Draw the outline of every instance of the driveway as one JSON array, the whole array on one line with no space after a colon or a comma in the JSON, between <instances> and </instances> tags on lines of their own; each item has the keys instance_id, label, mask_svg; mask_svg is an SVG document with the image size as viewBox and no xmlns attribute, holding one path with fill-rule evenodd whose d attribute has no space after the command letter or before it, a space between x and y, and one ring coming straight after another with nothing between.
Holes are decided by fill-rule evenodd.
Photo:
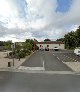
<instances>
[{"instance_id":1,"label":"driveway","mask_svg":"<svg viewBox=\"0 0 80 92\"><path fill-rule=\"evenodd\" d=\"M55 56L54 55L52 51L38 51L34 53L29 59L24 62L21 66L30 67L44 67L46 71L71 71L71 69L67 66L60 60Z\"/></svg>"}]
</instances>

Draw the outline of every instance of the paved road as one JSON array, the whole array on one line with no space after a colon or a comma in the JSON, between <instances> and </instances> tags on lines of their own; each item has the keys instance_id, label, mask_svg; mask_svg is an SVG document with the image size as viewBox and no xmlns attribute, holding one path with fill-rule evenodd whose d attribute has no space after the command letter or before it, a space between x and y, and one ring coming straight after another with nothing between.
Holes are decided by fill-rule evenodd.
<instances>
[{"instance_id":1,"label":"paved road","mask_svg":"<svg viewBox=\"0 0 80 92\"><path fill-rule=\"evenodd\" d=\"M70 74L66 75L60 74L62 75L58 74L43 74L39 73L41 74L31 73L18 73L4 72L0 72L0 92L80 92L80 75L74 75Z\"/></svg>"},{"instance_id":2,"label":"paved road","mask_svg":"<svg viewBox=\"0 0 80 92\"><path fill-rule=\"evenodd\" d=\"M60 60L55 56L54 56L52 51L38 51L34 53L31 57L32 58L28 58L30 59L28 60L22 64L22 66L31 67L43 67L44 65L45 70L48 71L71 71L71 69L64 64L63 64L61 60Z\"/></svg>"},{"instance_id":3,"label":"paved road","mask_svg":"<svg viewBox=\"0 0 80 92\"><path fill-rule=\"evenodd\" d=\"M39 51L35 53L34 53L29 60L25 62L22 64L23 66L34 67L43 67L43 60L44 62L44 66L46 71L31 71L21 70L19 71L18 69L18 73L15 69L16 72L0 72L0 92L80 92L80 74L76 74L73 72L71 72L71 69L64 64L63 64L61 60L63 60L67 59L66 62L68 60L67 57L64 59L65 55L69 56L70 57L72 57L73 52L68 53L63 51L64 52L60 51L59 52L49 51L51 52L43 51ZM67 54L69 53L70 55ZM60 61L59 59L60 57Z\"/></svg>"}]
</instances>

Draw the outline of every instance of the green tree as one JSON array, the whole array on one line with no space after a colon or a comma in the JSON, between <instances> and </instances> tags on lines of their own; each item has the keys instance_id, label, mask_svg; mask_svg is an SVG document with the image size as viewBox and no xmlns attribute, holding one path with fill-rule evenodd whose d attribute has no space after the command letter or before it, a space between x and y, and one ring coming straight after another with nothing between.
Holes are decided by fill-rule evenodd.
<instances>
[{"instance_id":1,"label":"green tree","mask_svg":"<svg viewBox=\"0 0 80 92\"><path fill-rule=\"evenodd\" d=\"M20 51L22 47L18 44L16 44L15 49L16 50L19 52Z\"/></svg>"},{"instance_id":2,"label":"green tree","mask_svg":"<svg viewBox=\"0 0 80 92\"><path fill-rule=\"evenodd\" d=\"M24 46L24 49L28 43L28 46L26 47L30 46L30 50L34 50L34 44L35 46L36 42L38 42L35 38L34 40L32 39L26 39ZM25 44L26 44L26 45L25 46ZM36 47L37 47L37 46L36 45Z\"/></svg>"},{"instance_id":3,"label":"green tree","mask_svg":"<svg viewBox=\"0 0 80 92\"><path fill-rule=\"evenodd\" d=\"M28 42L26 42L23 44L23 48L28 50L31 51L32 49L32 44Z\"/></svg>"},{"instance_id":4,"label":"green tree","mask_svg":"<svg viewBox=\"0 0 80 92\"><path fill-rule=\"evenodd\" d=\"M64 36L65 44L65 48L70 49L74 49L76 46L75 39L76 41L75 36L75 32L71 32L73 31L70 32Z\"/></svg>"},{"instance_id":5,"label":"green tree","mask_svg":"<svg viewBox=\"0 0 80 92\"><path fill-rule=\"evenodd\" d=\"M4 42L4 45L5 49L9 50L13 49L11 48L12 42L13 41L8 40L10 41Z\"/></svg>"},{"instance_id":6,"label":"green tree","mask_svg":"<svg viewBox=\"0 0 80 92\"><path fill-rule=\"evenodd\" d=\"M75 31L68 32L70 33L65 34L64 38L57 39L57 41L60 41L65 42L65 48L68 49L74 49L76 47L80 47L80 25L77 30L74 32Z\"/></svg>"},{"instance_id":7,"label":"green tree","mask_svg":"<svg viewBox=\"0 0 80 92\"><path fill-rule=\"evenodd\" d=\"M46 39L43 41L52 41L50 39Z\"/></svg>"},{"instance_id":8,"label":"green tree","mask_svg":"<svg viewBox=\"0 0 80 92\"><path fill-rule=\"evenodd\" d=\"M76 45L78 47L80 47L80 26L79 26L75 33Z\"/></svg>"},{"instance_id":9,"label":"green tree","mask_svg":"<svg viewBox=\"0 0 80 92\"><path fill-rule=\"evenodd\" d=\"M57 39L56 41L64 42L64 38L59 38L61 39Z\"/></svg>"},{"instance_id":10,"label":"green tree","mask_svg":"<svg viewBox=\"0 0 80 92\"><path fill-rule=\"evenodd\" d=\"M31 49L32 47L31 51L34 47L34 40L32 39L26 39L25 43L27 44L28 42L28 46L29 44Z\"/></svg>"}]
</instances>

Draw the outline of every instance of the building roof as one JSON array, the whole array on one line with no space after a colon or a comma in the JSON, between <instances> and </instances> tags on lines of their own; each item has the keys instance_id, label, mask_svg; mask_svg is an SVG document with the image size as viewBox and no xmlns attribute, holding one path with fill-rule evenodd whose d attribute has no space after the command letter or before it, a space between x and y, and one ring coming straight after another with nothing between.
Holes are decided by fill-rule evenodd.
<instances>
[{"instance_id":1,"label":"building roof","mask_svg":"<svg viewBox=\"0 0 80 92\"><path fill-rule=\"evenodd\" d=\"M54 41L46 41L42 42L38 42L35 44L64 44L64 42Z\"/></svg>"}]
</instances>

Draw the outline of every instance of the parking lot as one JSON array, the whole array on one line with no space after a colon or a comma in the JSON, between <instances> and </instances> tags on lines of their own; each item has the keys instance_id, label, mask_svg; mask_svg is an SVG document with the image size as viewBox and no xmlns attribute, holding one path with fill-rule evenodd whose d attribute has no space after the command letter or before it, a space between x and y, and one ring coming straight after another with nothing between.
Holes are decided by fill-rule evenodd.
<instances>
[{"instance_id":1,"label":"parking lot","mask_svg":"<svg viewBox=\"0 0 80 92\"><path fill-rule=\"evenodd\" d=\"M63 50L59 51L53 51L53 55L57 57L59 59L64 62L80 62L80 56L75 55L73 50Z\"/></svg>"},{"instance_id":2,"label":"parking lot","mask_svg":"<svg viewBox=\"0 0 80 92\"><path fill-rule=\"evenodd\" d=\"M80 71L80 56L77 56L76 53L75 55L73 50L60 50L58 51L52 51L53 55L59 60L69 67L70 68L75 72L79 73Z\"/></svg>"}]
</instances>

